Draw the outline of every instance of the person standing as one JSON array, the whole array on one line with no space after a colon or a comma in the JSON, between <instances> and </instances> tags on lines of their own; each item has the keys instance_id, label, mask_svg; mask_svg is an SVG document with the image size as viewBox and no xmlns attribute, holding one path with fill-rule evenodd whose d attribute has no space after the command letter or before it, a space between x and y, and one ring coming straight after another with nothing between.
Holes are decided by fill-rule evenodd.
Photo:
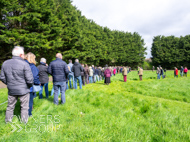
<instances>
[{"instance_id":1,"label":"person standing","mask_svg":"<svg viewBox=\"0 0 190 142\"><path fill-rule=\"evenodd\" d=\"M86 73L84 68L84 64L82 64L83 71L82 69L81 73L82 83L84 87L85 85L85 77Z\"/></svg>"},{"instance_id":2,"label":"person standing","mask_svg":"<svg viewBox=\"0 0 190 142\"><path fill-rule=\"evenodd\" d=\"M187 76L187 74L188 70L187 67L185 67L184 72L184 76L188 77Z\"/></svg>"},{"instance_id":3,"label":"person standing","mask_svg":"<svg viewBox=\"0 0 190 142\"><path fill-rule=\"evenodd\" d=\"M174 71L174 78L177 77L178 79L178 70L175 66Z\"/></svg>"},{"instance_id":4,"label":"person standing","mask_svg":"<svg viewBox=\"0 0 190 142\"><path fill-rule=\"evenodd\" d=\"M85 74L86 72L85 77L86 84L89 84L89 69L87 64L85 64L85 69L84 67L85 71Z\"/></svg>"},{"instance_id":5,"label":"person standing","mask_svg":"<svg viewBox=\"0 0 190 142\"><path fill-rule=\"evenodd\" d=\"M56 60L52 61L49 65L48 69L48 73L52 75L53 79L54 95L54 104L58 105L58 91L60 88L61 96L61 102L63 105L66 101L65 97L66 83L67 77L69 73L69 70L67 65L65 61L62 60L62 55L61 53L57 53L56 56Z\"/></svg>"},{"instance_id":6,"label":"person standing","mask_svg":"<svg viewBox=\"0 0 190 142\"><path fill-rule=\"evenodd\" d=\"M75 59L75 62L72 68L72 72L74 72L75 87L76 90L77 88L77 79L79 82L80 89L82 89L82 84L81 73L83 70L83 68L79 62L79 60L77 59Z\"/></svg>"},{"instance_id":7,"label":"person standing","mask_svg":"<svg viewBox=\"0 0 190 142\"><path fill-rule=\"evenodd\" d=\"M157 75L157 79L160 79L160 69L161 68L157 67L157 73L156 71Z\"/></svg>"},{"instance_id":8,"label":"person standing","mask_svg":"<svg viewBox=\"0 0 190 142\"><path fill-rule=\"evenodd\" d=\"M73 89L74 87L74 73L71 71L69 73L68 75L70 88L72 88L71 79L73 82ZM68 68L69 67L70 67L70 71L72 69L73 66L72 61L73 60L69 60Z\"/></svg>"},{"instance_id":9,"label":"person standing","mask_svg":"<svg viewBox=\"0 0 190 142\"><path fill-rule=\"evenodd\" d=\"M99 69L98 71L97 67L95 67L94 80L94 82L99 81ZM97 80L96 81L96 79L97 79Z\"/></svg>"},{"instance_id":10,"label":"person standing","mask_svg":"<svg viewBox=\"0 0 190 142\"><path fill-rule=\"evenodd\" d=\"M116 73L116 68L114 68L113 71L114 77Z\"/></svg>"},{"instance_id":11,"label":"person standing","mask_svg":"<svg viewBox=\"0 0 190 142\"><path fill-rule=\"evenodd\" d=\"M180 71L180 76L183 77L183 75L184 69L182 65Z\"/></svg>"},{"instance_id":12,"label":"person standing","mask_svg":"<svg viewBox=\"0 0 190 142\"><path fill-rule=\"evenodd\" d=\"M152 70L153 73L155 69L155 68L153 65Z\"/></svg>"},{"instance_id":13,"label":"person standing","mask_svg":"<svg viewBox=\"0 0 190 142\"><path fill-rule=\"evenodd\" d=\"M108 65L106 65L106 68L104 72L105 79L104 83L108 85L111 83L110 76L111 78L111 72L108 67Z\"/></svg>"},{"instance_id":14,"label":"person standing","mask_svg":"<svg viewBox=\"0 0 190 142\"><path fill-rule=\"evenodd\" d=\"M91 65L89 68L89 83L93 83L93 71Z\"/></svg>"},{"instance_id":15,"label":"person standing","mask_svg":"<svg viewBox=\"0 0 190 142\"><path fill-rule=\"evenodd\" d=\"M43 94L43 86L45 89L46 98L48 98L49 97L48 86L49 79L48 74L48 67L46 63L46 59L45 58L41 58L40 63L39 67L38 65L37 67L39 71L39 79L41 83L41 90L39 92L39 98L42 99L43 97L42 92Z\"/></svg>"},{"instance_id":16,"label":"person standing","mask_svg":"<svg viewBox=\"0 0 190 142\"><path fill-rule=\"evenodd\" d=\"M160 77L161 75L163 80L164 78L164 73L162 67L160 67Z\"/></svg>"},{"instance_id":17,"label":"person standing","mask_svg":"<svg viewBox=\"0 0 190 142\"><path fill-rule=\"evenodd\" d=\"M138 73L140 81L142 81L143 71L142 67L139 67L139 73Z\"/></svg>"},{"instance_id":18,"label":"person standing","mask_svg":"<svg viewBox=\"0 0 190 142\"><path fill-rule=\"evenodd\" d=\"M5 122L7 123L12 121L14 111L16 102L17 102L18 98L20 99L21 111L21 120L22 122L27 123L28 121L28 116L29 100L30 94L29 96L30 88L33 84L33 77L32 72L29 65L24 61L24 48L19 46L15 46L12 51L12 59L6 60L3 64L1 70L0 80L5 84L7 85L8 91L8 103L6 111Z\"/></svg>"},{"instance_id":19,"label":"person standing","mask_svg":"<svg viewBox=\"0 0 190 142\"><path fill-rule=\"evenodd\" d=\"M39 79L39 71L37 67L35 66L36 64L35 58L37 57L32 53L30 52L26 54L25 59L26 59L25 61L29 64L33 75L34 81L34 85L40 85L41 83ZM33 102L34 97L36 92L35 92L33 87L31 87L30 90L30 94L29 107L29 111L28 109L29 113L29 116L32 116Z\"/></svg>"},{"instance_id":20,"label":"person standing","mask_svg":"<svg viewBox=\"0 0 190 142\"><path fill-rule=\"evenodd\" d=\"M126 67L123 67L122 74L124 78L124 82L127 82L127 76L128 72Z\"/></svg>"}]
</instances>

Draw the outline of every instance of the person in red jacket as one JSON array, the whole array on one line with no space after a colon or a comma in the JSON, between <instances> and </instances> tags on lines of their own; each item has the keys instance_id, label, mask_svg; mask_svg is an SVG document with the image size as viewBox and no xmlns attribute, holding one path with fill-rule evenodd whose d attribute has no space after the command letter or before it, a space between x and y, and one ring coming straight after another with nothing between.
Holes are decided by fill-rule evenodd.
<instances>
[{"instance_id":1,"label":"person in red jacket","mask_svg":"<svg viewBox=\"0 0 190 142\"><path fill-rule=\"evenodd\" d=\"M178 78L178 70L175 66L175 72L174 70L175 74L175 75L173 76Z\"/></svg>"},{"instance_id":2,"label":"person in red jacket","mask_svg":"<svg viewBox=\"0 0 190 142\"><path fill-rule=\"evenodd\" d=\"M187 67L185 67L184 72L184 76L188 77L187 76L187 74L188 70Z\"/></svg>"},{"instance_id":3,"label":"person in red jacket","mask_svg":"<svg viewBox=\"0 0 190 142\"><path fill-rule=\"evenodd\" d=\"M106 70L104 71L105 81L104 83L108 85L110 84L108 83L111 83L110 79L111 75L111 71L109 69L107 64L106 66Z\"/></svg>"}]
</instances>

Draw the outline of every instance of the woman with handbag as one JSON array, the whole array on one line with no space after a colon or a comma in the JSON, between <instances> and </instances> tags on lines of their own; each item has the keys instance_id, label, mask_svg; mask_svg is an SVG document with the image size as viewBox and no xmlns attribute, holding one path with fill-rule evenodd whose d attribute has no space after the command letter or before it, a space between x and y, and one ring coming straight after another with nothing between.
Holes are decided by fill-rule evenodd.
<instances>
[{"instance_id":1,"label":"woman with handbag","mask_svg":"<svg viewBox=\"0 0 190 142\"><path fill-rule=\"evenodd\" d=\"M29 116L32 116L33 100L35 93L41 90L39 78L39 71L37 67L35 66L36 64L35 58L37 57L32 53L30 52L25 55L25 60L30 66L33 76L34 80L34 84L33 87L30 88L30 92L29 107L29 111L28 109L29 113Z\"/></svg>"}]
</instances>

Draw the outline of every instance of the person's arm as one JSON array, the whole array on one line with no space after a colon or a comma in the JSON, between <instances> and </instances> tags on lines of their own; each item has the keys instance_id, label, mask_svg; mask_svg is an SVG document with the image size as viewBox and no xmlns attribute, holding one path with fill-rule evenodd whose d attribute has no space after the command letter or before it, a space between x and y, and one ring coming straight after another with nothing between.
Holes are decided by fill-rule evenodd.
<instances>
[{"instance_id":1,"label":"person's arm","mask_svg":"<svg viewBox=\"0 0 190 142\"><path fill-rule=\"evenodd\" d=\"M4 69L4 65L2 65L1 73L0 78L0 79L3 83L7 85L7 81L5 75Z\"/></svg>"},{"instance_id":2,"label":"person's arm","mask_svg":"<svg viewBox=\"0 0 190 142\"><path fill-rule=\"evenodd\" d=\"M34 80L32 72L30 66L27 64L26 63L24 70L24 74L25 80L28 86L28 87L32 87Z\"/></svg>"},{"instance_id":3,"label":"person's arm","mask_svg":"<svg viewBox=\"0 0 190 142\"><path fill-rule=\"evenodd\" d=\"M50 66L52 66L50 62L50 65L49 65L47 70L49 74L53 75L52 74L52 67Z\"/></svg>"},{"instance_id":4,"label":"person's arm","mask_svg":"<svg viewBox=\"0 0 190 142\"><path fill-rule=\"evenodd\" d=\"M69 73L70 72L66 63L64 66L64 71L66 75L66 78Z\"/></svg>"},{"instance_id":5,"label":"person's arm","mask_svg":"<svg viewBox=\"0 0 190 142\"><path fill-rule=\"evenodd\" d=\"M33 66L32 71L34 79L34 83L35 85L39 85L40 84L39 77L39 71L37 67L35 66Z\"/></svg>"}]
</instances>

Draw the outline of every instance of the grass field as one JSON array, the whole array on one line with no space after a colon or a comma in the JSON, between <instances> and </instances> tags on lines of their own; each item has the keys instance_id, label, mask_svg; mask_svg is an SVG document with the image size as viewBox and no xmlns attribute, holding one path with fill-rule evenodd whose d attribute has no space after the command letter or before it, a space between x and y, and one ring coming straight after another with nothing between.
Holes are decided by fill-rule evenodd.
<instances>
[{"instance_id":1,"label":"grass field","mask_svg":"<svg viewBox=\"0 0 190 142\"><path fill-rule=\"evenodd\" d=\"M161 141L159 142L167 141L171 142L180 141L190 141L190 88L190 77L173 78L173 71L167 71L167 78L158 80L156 78L156 72L148 71L144 71L143 81L139 81L139 80L136 70L127 75L128 80L127 83L123 83L123 78L121 74L111 78L112 83L107 86L102 81L84 86L82 90L70 90L66 91L66 104L57 106L53 104L53 97L46 99L39 100L38 97L34 99L33 117L30 117L27 125L21 124L19 121L18 116L20 113L19 101L16 106L15 115L12 124L5 124L4 119L5 119L6 103L0 106L0 141L28 141L26 142L35 141L106 141L135 141ZM0 103L7 101L7 89L0 89ZM51 82L49 85L49 91L53 87Z\"/></svg>"}]
</instances>

